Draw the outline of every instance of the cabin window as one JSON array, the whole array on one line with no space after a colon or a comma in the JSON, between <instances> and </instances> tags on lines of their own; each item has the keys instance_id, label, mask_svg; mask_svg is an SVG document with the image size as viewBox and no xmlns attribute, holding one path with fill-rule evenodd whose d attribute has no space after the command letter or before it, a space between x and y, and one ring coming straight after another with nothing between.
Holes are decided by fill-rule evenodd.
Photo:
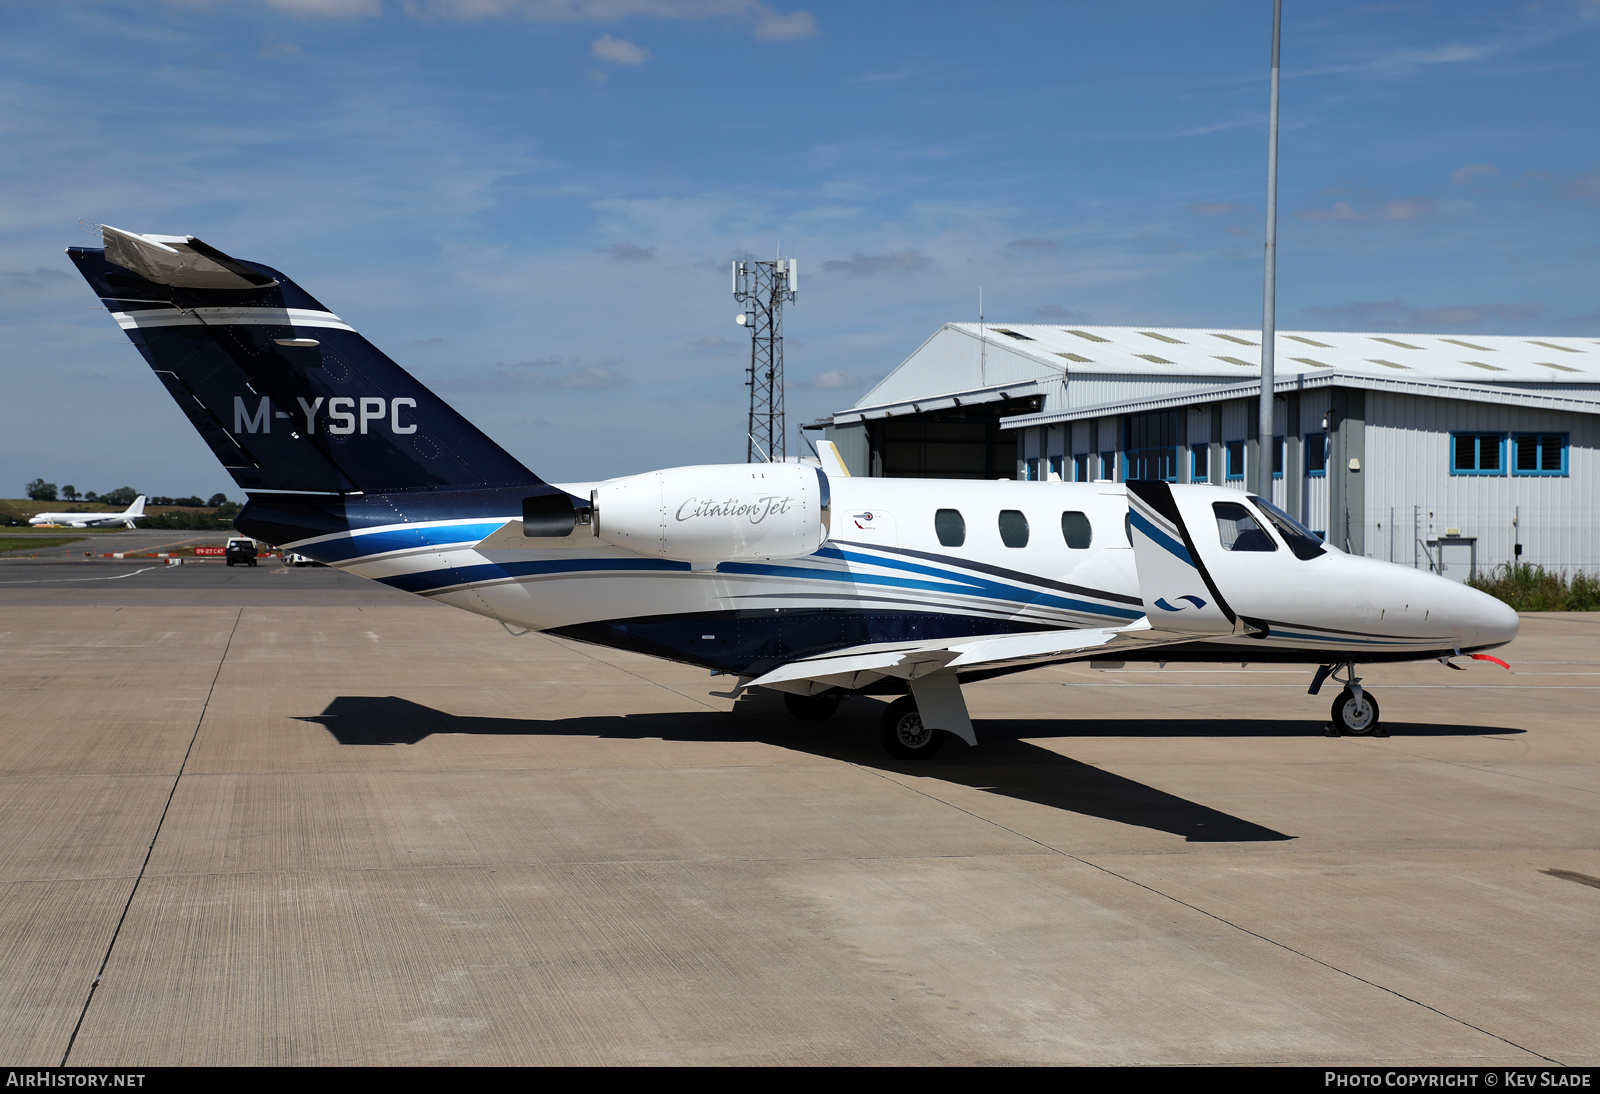
<instances>
[{"instance_id":1,"label":"cabin window","mask_svg":"<svg viewBox=\"0 0 1600 1094\"><path fill-rule=\"evenodd\" d=\"M1215 502L1213 507L1217 522L1221 544L1225 550L1241 552L1270 552L1276 550L1276 545L1257 519L1244 505L1232 502Z\"/></svg>"},{"instance_id":2,"label":"cabin window","mask_svg":"<svg viewBox=\"0 0 1600 1094\"><path fill-rule=\"evenodd\" d=\"M1539 475L1546 476L1563 476L1567 474L1567 434L1515 434L1514 439L1514 461L1512 467L1513 474L1519 476Z\"/></svg>"},{"instance_id":3,"label":"cabin window","mask_svg":"<svg viewBox=\"0 0 1600 1094\"><path fill-rule=\"evenodd\" d=\"M1087 549L1091 545L1092 537L1092 528L1088 519L1084 513L1074 511L1061 513L1061 529L1065 543L1069 548L1077 550Z\"/></svg>"},{"instance_id":4,"label":"cabin window","mask_svg":"<svg viewBox=\"0 0 1600 1094\"><path fill-rule=\"evenodd\" d=\"M1002 541L1006 547L1021 548L1026 546L1029 540L1029 525L1026 517L1022 512L1014 510L1002 510L999 515L998 524Z\"/></svg>"},{"instance_id":5,"label":"cabin window","mask_svg":"<svg viewBox=\"0 0 1600 1094\"><path fill-rule=\"evenodd\" d=\"M959 547L964 545L966 531L964 519L959 511L952 509L938 509L935 515L935 531L940 544L947 547Z\"/></svg>"}]
</instances>

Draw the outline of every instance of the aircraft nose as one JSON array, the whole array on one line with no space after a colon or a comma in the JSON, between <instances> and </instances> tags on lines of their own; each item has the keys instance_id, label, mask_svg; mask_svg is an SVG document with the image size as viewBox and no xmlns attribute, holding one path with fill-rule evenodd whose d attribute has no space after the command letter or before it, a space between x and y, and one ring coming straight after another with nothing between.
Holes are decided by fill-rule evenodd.
<instances>
[{"instance_id":1,"label":"aircraft nose","mask_svg":"<svg viewBox=\"0 0 1600 1094\"><path fill-rule=\"evenodd\" d=\"M1500 646L1511 642L1518 634L1520 627L1520 618L1517 612L1499 599L1477 590L1465 588L1463 592L1472 593L1474 613L1477 623L1476 646Z\"/></svg>"}]
</instances>

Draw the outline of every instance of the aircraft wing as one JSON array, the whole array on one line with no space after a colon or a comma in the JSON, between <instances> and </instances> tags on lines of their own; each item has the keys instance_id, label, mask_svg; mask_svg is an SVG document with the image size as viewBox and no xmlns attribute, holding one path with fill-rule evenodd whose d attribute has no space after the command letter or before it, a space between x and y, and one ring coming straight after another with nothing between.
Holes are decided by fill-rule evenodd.
<instances>
[{"instance_id":1,"label":"aircraft wing","mask_svg":"<svg viewBox=\"0 0 1600 1094\"><path fill-rule=\"evenodd\" d=\"M1131 649L1196 642L1204 636L1155 630L1143 618L1120 628L1062 629L996 636L934 640L920 643L850 647L824 655L792 661L746 682L742 686L761 686L802 694L812 694L834 687L857 689L887 675L914 680L936 673L947 673L1096 658L1115 659L1115 654Z\"/></svg>"}]
</instances>

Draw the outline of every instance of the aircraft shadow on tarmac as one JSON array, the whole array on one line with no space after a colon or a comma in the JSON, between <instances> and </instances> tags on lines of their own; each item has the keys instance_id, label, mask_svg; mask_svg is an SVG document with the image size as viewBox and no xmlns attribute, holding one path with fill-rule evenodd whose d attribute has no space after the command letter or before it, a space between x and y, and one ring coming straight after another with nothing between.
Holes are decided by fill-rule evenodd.
<instances>
[{"instance_id":1,"label":"aircraft shadow on tarmac","mask_svg":"<svg viewBox=\"0 0 1600 1094\"><path fill-rule=\"evenodd\" d=\"M1179 835L1191 842L1271 842L1296 838L1042 748L1026 739L1086 736L1248 736L1301 737L1322 735L1321 722L1248 720L1232 724L1209 719L1074 722L1069 720L990 720L977 723L984 746L975 752L953 742L934 760L902 765L886 758L878 745L875 727L878 702L864 699L848 701L830 723L802 723L786 717L779 702L768 698L739 703L733 713L709 711L548 719L458 716L394 696L340 696L319 715L297 719L323 726L341 745L411 745L437 734L560 736L697 741L756 741L879 770L907 773L1084 815ZM1477 734L1506 731L1428 726L1415 729L1442 734Z\"/></svg>"}]
</instances>

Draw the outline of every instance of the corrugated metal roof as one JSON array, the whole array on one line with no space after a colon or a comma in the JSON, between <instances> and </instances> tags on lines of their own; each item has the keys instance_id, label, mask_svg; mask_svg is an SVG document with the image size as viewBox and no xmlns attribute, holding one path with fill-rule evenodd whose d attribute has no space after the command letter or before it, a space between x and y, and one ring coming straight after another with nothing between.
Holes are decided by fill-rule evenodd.
<instances>
[{"instance_id":1,"label":"corrugated metal roof","mask_svg":"<svg viewBox=\"0 0 1600 1094\"><path fill-rule=\"evenodd\" d=\"M1382 375L1399 368L1433 378L1483 381L1485 371L1503 373L1495 379L1506 382L1600 382L1600 338L1278 331L1274 367L1279 374L1330 368L1343 372ZM1248 370L1259 374L1260 331L1172 328L1093 327L1011 323L985 326L988 346L1034 357L1043 365L1072 372L1110 372L1179 375L1206 375ZM977 323L955 323L946 325L977 338ZM1308 357L1297 356L1308 345L1319 351Z\"/></svg>"},{"instance_id":2,"label":"corrugated metal roof","mask_svg":"<svg viewBox=\"0 0 1600 1094\"><path fill-rule=\"evenodd\" d=\"M1184 385L1212 380L1221 385L1259 373L1260 332L1251 330L1082 326L1004 323L984 326L981 345L977 323L947 323L854 405L857 410L991 387L998 383L1055 377L1134 376ZM1274 366L1280 378L1329 372L1354 375L1388 376L1401 375L1492 384L1600 385L1600 339L1574 337L1278 331Z\"/></svg>"},{"instance_id":3,"label":"corrugated metal roof","mask_svg":"<svg viewBox=\"0 0 1600 1094\"><path fill-rule=\"evenodd\" d=\"M1275 379L1274 392L1281 395L1330 387L1353 388L1512 406L1522 406L1588 414L1600 414L1600 393L1589 397L1524 388L1508 388L1423 377L1371 376L1329 372ZM1248 398L1259 394L1259 380L1211 388L1198 388L1139 399L1001 418L1000 427L1010 429L1098 418L1112 415L1170 409Z\"/></svg>"}]
</instances>

